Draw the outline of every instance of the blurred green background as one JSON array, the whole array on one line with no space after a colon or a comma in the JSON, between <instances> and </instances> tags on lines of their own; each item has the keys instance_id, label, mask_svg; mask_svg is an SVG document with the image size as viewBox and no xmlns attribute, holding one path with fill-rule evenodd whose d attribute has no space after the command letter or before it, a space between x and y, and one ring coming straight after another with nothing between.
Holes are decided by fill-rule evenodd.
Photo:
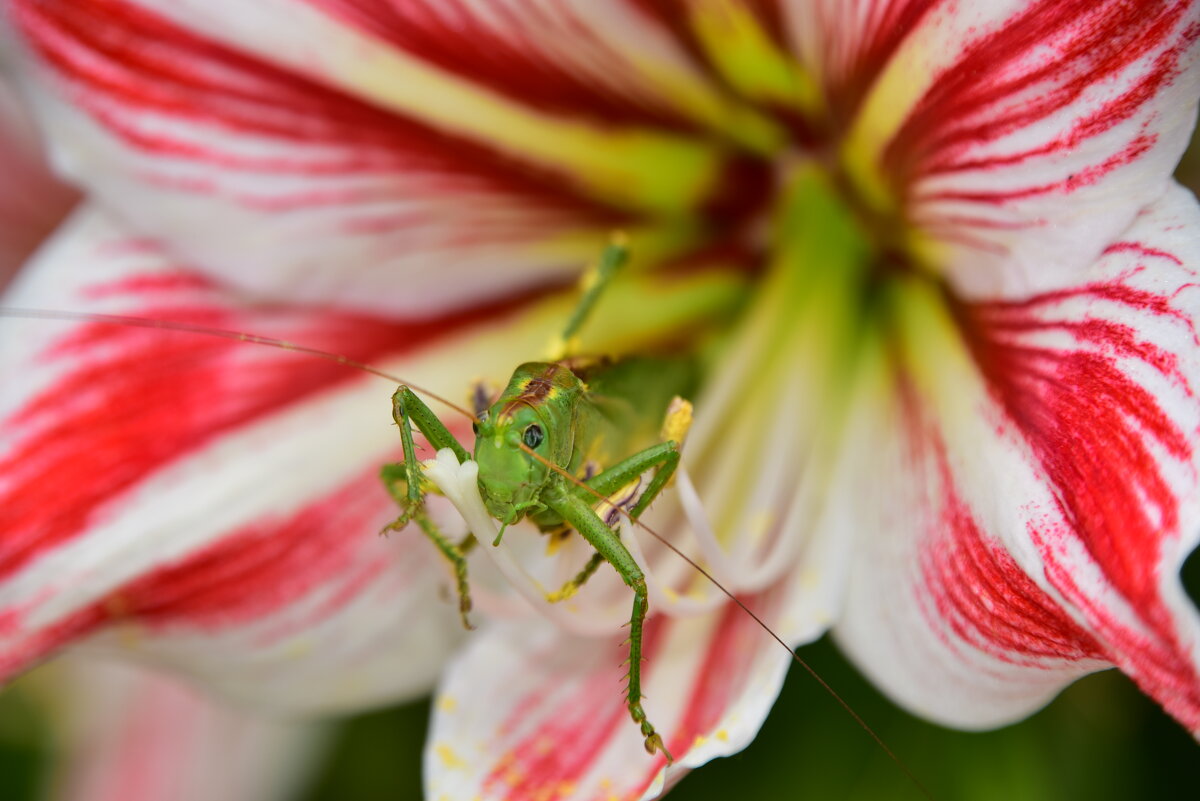
<instances>
[{"instance_id":1,"label":"blurred green background","mask_svg":"<svg viewBox=\"0 0 1200 801\"><path fill-rule=\"evenodd\" d=\"M940 801L1061 800L1200 799L1200 745L1120 674L1109 670L1077 682L1045 709L1024 722L985 734L946 730L903 713L875 691L826 640L802 650L801 654L868 722ZM757 741L741 754L712 763L686 777L669 796L674 801L726 801L731 798L790 799L906 800L923 798L900 769L806 673L794 668ZM352 718L340 726L331 749L301 801L415 801L420 798L420 763L429 704L423 701ZM52 764L49 730L39 711L17 691L0 693L0 801L39 801L45 798ZM1200 187L1200 149L1194 144L1178 170L1178 177L1195 191ZM1200 599L1200 555L1194 554L1184 568L1184 580L1193 601Z\"/></svg>"}]
</instances>

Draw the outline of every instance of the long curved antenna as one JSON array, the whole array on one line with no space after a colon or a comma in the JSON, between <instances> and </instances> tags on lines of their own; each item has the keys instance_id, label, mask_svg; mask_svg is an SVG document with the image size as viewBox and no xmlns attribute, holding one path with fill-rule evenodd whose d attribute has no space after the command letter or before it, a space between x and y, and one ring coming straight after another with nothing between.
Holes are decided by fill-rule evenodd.
<instances>
[{"instance_id":1,"label":"long curved antenna","mask_svg":"<svg viewBox=\"0 0 1200 801\"><path fill-rule=\"evenodd\" d=\"M131 316L8 307L0 307L0 317L87 322L184 332L268 346L316 357L385 379L394 384L406 386L454 410L476 422L477 418L473 413L439 394L368 364L331 352L309 347L285 340L184 322Z\"/></svg>"},{"instance_id":2,"label":"long curved antenna","mask_svg":"<svg viewBox=\"0 0 1200 801\"><path fill-rule=\"evenodd\" d=\"M316 357L382 378L394 384L407 386L478 423L477 415L436 393L373 366L342 355L275 338L182 322L132 316L8 307L0 307L0 317L89 322L184 332L268 346ZM687 563L741 609L774 640L837 702L899 768L925 798L935 801L930 791L849 704L801 657L750 608L703 567L649 525L632 517L618 504L613 504L621 513ZM520 442L519 447L530 456L591 494L598 500L613 503L610 499Z\"/></svg>"},{"instance_id":3,"label":"long curved antenna","mask_svg":"<svg viewBox=\"0 0 1200 801\"><path fill-rule=\"evenodd\" d=\"M921 794L931 801L935 799L928 789L853 708L790 646L746 604L717 580L712 574L646 523L634 518L619 504L612 505L632 523L648 533L692 567L742 610L774 640L790 654L794 662L801 666L853 719L900 769ZM599 501L612 503L611 499L580 481L565 470L521 443L521 450L591 494Z\"/></svg>"}]
</instances>

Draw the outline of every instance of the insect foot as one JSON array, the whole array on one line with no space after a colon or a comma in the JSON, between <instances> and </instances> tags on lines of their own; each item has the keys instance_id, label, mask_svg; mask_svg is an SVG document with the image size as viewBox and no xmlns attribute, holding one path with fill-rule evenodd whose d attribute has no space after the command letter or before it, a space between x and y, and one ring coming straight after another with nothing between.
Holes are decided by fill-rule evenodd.
<instances>
[{"instance_id":1,"label":"insect foot","mask_svg":"<svg viewBox=\"0 0 1200 801\"><path fill-rule=\"evenodd\" d=\"M659 752L663 754L668 764L674 763L674 758L665 745L661 737L656 731L653 725L648 721L640 703L630 704L630 712L633 719L639 726L644 738L644 745L647 752L652 755Z\"/></svg>"}]
</instances>

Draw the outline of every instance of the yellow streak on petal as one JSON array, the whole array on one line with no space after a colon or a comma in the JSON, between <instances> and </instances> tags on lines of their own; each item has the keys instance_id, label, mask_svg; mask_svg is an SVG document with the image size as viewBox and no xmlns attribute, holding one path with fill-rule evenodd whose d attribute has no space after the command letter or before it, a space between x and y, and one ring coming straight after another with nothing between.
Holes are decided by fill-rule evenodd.
<instances>
[{"instance_id":1,"label":"yellow streak on petal","mask_svg":"<svg viewBox=\"0 0 1200 801\"><path fill-rule=\"evenodd\" d=\"M895 135L915 105L930 87L936 74L930 53L934 45L932 26L925 26L907 41L888 64L870 93L844 142L842 154L843 165L862 194L876 211L888 214L896 212L896 200L892 195L891 187L880 169L880 159L884 149Z\"/></svg>"},{"instance_id":2,"label":"yellow streak on petal","mask_svg":"<svg viewBox=\"0 0 1200 801\"><path fill-rule=\"evenodd\" d=\"M977 417L979 404L986 394L981 385L978 370L968 352L960 331L935 284L918 278L899 285L894 291L893 312L902 327L905 364L916 388L936 409L940 423L947 431L970 425Z\"/></svg>"},{"instance_id":3,"label":"yellow streak on petal","mask_svg":"<svg viewBox=\"0 0 1200 801\"><path fill-rule=\"evenodd\" d=\"M821 97L813 80L793 59L779 49L751 11L740 0L700 0L692 4L692 27L710 57L727 80L742 93L757 100L770 101L812 112L820 109Z\"/></svg>"},{"instance_id":4,"label":"yellow streak on petal","mask_svg":"<svg viewBox=\"0 0 1200 801\"><path fill-rule=\"evenodd\" d=\"M523 106L392 48L372 47L366 52L347 53L340 62L327 55L325 62L336 80L349 84L356 93L386 107L440 128L493 146L539 165L562 171L599 198L627 208L651 211L672 211L690 208L714 186L721 164L720 153L696 140L648 129L598 127L545 114Z\"/></svg>"},{"instance_id":5,"label":"yellow streak on petal","mask_svg":"<svg viewBox=\"0 0 1200 801\"><path fill-rule=\"evenodd\" d=\"M668 97L689 116L750 150L763 154L770 154L786 144L788 134L781 127L768 117L748 106L731 99L719 96L709 85L686 79L664 70L659 66L638 58L636 53L627 53L631 63L654 85L663 87L663 94Z\"/></svg>"},{"instance_id":6,"label":"yellow streak on petal","mask_svg":"<svg viewBox=\"0 0 1200 801\"><path fill-rule=\"evenodd\" d=\"M454 697L447 695L442 695L438 701L438 706L441 711L451 713L455 711L457 707L457 701Z\"/></svg>"}]
</instances>

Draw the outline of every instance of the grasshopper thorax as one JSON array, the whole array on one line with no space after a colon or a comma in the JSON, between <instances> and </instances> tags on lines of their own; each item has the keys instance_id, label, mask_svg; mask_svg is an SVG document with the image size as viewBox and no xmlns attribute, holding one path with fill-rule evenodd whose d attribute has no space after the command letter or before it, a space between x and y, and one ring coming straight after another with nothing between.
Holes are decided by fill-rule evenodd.
<instances>
[{"instance_id":1,"label":"grasshopper thorax","mask_svg":"<svg viewBox=\"0 0 1200 801\"><path fill-rule=\"evenodd\" d=\"M504 524L510 524L541 509L540 494L555 475L544 460L564 469L571 463L573 444L573 421L577 401L585 386L569 368L555 363L527 363L518 367L506 388L477 423L474 458L479 466L479 487L489 513Z\"/></svg>"}]
</instances>

